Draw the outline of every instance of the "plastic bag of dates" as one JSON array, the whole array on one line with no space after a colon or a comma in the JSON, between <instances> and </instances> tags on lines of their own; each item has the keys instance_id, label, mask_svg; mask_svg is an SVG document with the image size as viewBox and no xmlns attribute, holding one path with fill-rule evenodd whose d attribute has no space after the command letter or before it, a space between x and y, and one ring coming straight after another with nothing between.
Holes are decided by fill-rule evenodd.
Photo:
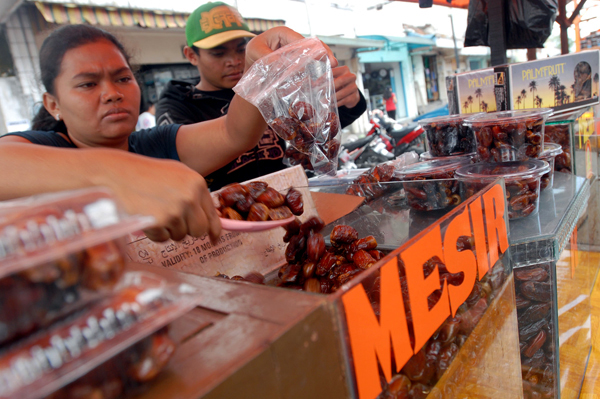
<instances>
[{"instance_id":1,"label":"plastic bag of dates","mask_svg":"<svg viewBox=\"0 0 600 399\"><path fill-rule=\"evenodd\" d=\"M0 346L20 337L29 334L82 307L109 294L120 279L125 267L123 241L125 234L150 226L152 218L132 217L124 214L108 192L94 189L43 196L23 200L14 207L4 207L0 219L0 304Z\"/></svg>"},{"instance_id":2,"label":"plastic bag of dates","mask_svg":"<svg viewBox=\"0 0 600 399\"><path fill-rule=\"evenodd\" d=\"M464 123L472 128L475 135L478 158L479 162L501 162L525 160L539 157L543 151L544 139L544 127L546 119L552 114L552 109L540 109L536 110L505 111L480 114L466 118Z\"/></svg>"},{"instance_id":3,"label":"plastic bag of dates","mask_svg":"<svg viewBox=\"0 0 600 399\"><path fill-rule=\"evenodd\" d=\"M418 211L430 211L443 209L457 205L462 202L458 181L454 179L454 174L456 169L471 162L470 157L460 157L462 158L440 160L438 159L419 163L403 168L396 172L394 176L396 180L403 181L403 186L405 191L409 206Z\"/></svg>"},{"instance_id":4,"label":"plastic bag of dates","mask_svg":"<svg viewBox=\"0 0 600 399\"><path fill-rule=\"evenodd\" d=\"M340 124L335 93L334 82L327 51L319 39L307 38L287 45L255 62L234 89L236 93L257 107L272 130L289 143L291 150L287 157L297 163L310 163L310 167L317 174L335 174L337 167L337 160L340 144Z\"/></svg>"},{"instance_id":5,"label":"plastic bag of dates","mask_svg":"<svg viewBox=\"0 0 600 399\"><path fill-rule=\"evenodd\" d=\"M550 167L550 171L541 177L541 190L553 187L553 183L555 167L555 159L563 153L562 147L560 145L553 143L545 143L544 150L539 159L548 162Z\"/></svg>"},{"instance_id":6,"label":"plastic bag of dates","mask_svg":"<svg viewBox=\"0 0 600 399\"><path fill-rule=\"evenodd\" d=\"M88 397L115 398L122 397L126 390L152 380L165 367L176 347L167 334L166 326L198 304L198 291L190 286L166 281L148 272L127 272L111 295L72 316L12 345L0 352L0 398L75 398Z\"/></svg>"},{"instance_id":7,"label":"plastic bag of dates","mask_svg":"<svg viewBox=\"0 0 600 399\"><path fill-rule=\"evenodd\" d=\"M474 134L471 126L463 123L467 115L447 115L437 117L424 119L420 121L421 124L426 133L429 152L432 156L441 157L458 154L463 154L475 152L476 148ZM481 113L473 115L468 115L468 117L472 117Z\"/></svg>"},{"instance_id":8,"label":"plastic bag of dates","mask_svg":"<svg viewBox=\"0 0 600 399\"><path fill-rule=\"evenodd\" d=\"M462 182L463 192L462 196L464 200L470 197L499 177L504 177L509 219L515 219L538 213L539 207L540 181L542 176L550 172L550 167L547 162L540 160L507 162L495 164L485 164L481 163L463 166L456 171L456 178Z\"/></svg>"}]
</instances>

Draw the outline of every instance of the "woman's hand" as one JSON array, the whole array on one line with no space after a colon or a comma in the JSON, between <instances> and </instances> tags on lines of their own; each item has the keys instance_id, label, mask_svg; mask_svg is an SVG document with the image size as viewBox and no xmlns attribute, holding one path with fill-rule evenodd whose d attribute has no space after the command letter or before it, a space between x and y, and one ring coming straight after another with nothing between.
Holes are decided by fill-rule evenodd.
<instances>
[{"instance_id":1,"label":"woman's hand","mask_svg":"<svg viewBox=\"0 0 600 399\"><path fill-rule=\"evenodd\" d=\"M356 75L350 71L350 69L346 66L339 66L332 69L336 94L337 103L338 107L345 106L349 108L352 108L356 106L360 100L360 96L358 87L356 83Z\"/></svg>"},{"instance_id":2,"label":"woman's hand","mask_svg":"<svg viewBox=\"0 0 600 399\"><path fill-rule=\"evenodd\" d=\"M145 231L148 238L154 241L181 240L187 235L199 237L207 233L213 242L220 236L221 226L211 197L205 181L200 175L180 162L167 160L159 160L142 157L134 165L129 165L126 171L122 170L118 175L114 175L115 169L111 170L109 176L103 175L99 183L109 186L114 191L129 213L155 216L157 222L156 226Z\"/></svg>"},{"instance_id":3,"label":"woman's hand","mask_svg":"<svg viewBox=\"0 0 600 399\"><path fill-rule=\"evenodd\" d=\"M248 44L246 48L246 66L245 70L248 70L253 63L260 58L271 53L276 50L286 45L299 40L304 39L304 36L286 27L276 27L268 30L253 38ZM339 64L328 46L323 43L328 53L328 56L333 68Z\"/></svg>"}]
</instances>

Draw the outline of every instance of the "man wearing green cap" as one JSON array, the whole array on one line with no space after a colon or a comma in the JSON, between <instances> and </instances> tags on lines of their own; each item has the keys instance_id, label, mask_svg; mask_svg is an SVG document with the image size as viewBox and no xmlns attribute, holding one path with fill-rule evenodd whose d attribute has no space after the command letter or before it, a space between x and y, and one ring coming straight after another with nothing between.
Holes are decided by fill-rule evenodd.
<instances>
[{"instance_id":1,"label":"man wearing green cap","mask_svg":"<svg viewBox=\"0 0 600 399\"><path fill-rule=\"evenodd\" d=\"M186 27L187 45L184 49L184 54L191 64L198 68L200 79L173 80L167 84L156 107L157 124L190 124L217 118L226 114L234 93L233 88L241 78L244 70L245 50L248 38L254 37L236 8L221 2L209 2L196 9L188 19ZM284 169L285 141L276 135L271 129L267 128L259 144L224 167L205 177L206 182L213 191L233 182L243 181ZM356 76L349 71L348 67L342 66L333 69L340 120L343 128L352 123L366 110L366 102L356 85Z\"/></svg>"}]
</instances>

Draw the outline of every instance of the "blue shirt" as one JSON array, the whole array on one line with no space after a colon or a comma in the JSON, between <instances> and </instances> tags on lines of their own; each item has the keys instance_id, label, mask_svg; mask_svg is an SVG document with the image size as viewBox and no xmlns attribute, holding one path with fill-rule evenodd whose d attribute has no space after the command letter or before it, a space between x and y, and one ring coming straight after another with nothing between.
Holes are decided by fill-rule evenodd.
<instances>
[{"instance_id":1,"label":"blue shirt","mask_svg":"<svg viewBox=\"0 0 600 399\"><path fill-rule=\"evenodd\" d=\"M156 158L165 159L180 160L178 154L176 146L176 137L180 124L159 126L134 132L130 135L128 140L129 152L151 157ZM65 148L78 148L58 133L51 131L25 131L5 134L8 136L12 135L22 137L35 144Z\"/></svg>"}]
</instances>

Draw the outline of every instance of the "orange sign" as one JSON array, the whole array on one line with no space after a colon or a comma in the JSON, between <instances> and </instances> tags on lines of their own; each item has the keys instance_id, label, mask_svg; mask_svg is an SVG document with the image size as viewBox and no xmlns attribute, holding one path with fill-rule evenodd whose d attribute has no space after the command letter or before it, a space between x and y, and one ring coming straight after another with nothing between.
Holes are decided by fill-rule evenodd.
<instances>
[{"instance_id":1,"label":"orange sign","mask_svg":"<svg viewBox=\"0 0 600 399\"><path fill-rule=\"evenodd\" d=\"M458 308L469 296L475 284L478 272L480 280L509 247L505 194L502 183L496 182L478 195L466 201L459 207L386 257L389 261L380 267L380 312L378 320L363 285L359 284L352 288L342 297L355 373L359 399L374 399L381 393L380 369L388 382L393 374L399 372L409 359L417 353L447 318L455 315ZM464 277L461 285L449 285L445 279L441 283L437 266L426 276L422 265L433 257L438 257L450 273L463 273ZM403 262L410 308L405 309L399 272L399 262ZM457 244L459 237L471 237L475 244L475 250L459 251ZM434 292L442 290L440 299L429 309L428 297ZM414 348L411 344L409 326L406 316L409 309L412 317L412 333L414 337Z\"/></svg>"}]
</instances>

